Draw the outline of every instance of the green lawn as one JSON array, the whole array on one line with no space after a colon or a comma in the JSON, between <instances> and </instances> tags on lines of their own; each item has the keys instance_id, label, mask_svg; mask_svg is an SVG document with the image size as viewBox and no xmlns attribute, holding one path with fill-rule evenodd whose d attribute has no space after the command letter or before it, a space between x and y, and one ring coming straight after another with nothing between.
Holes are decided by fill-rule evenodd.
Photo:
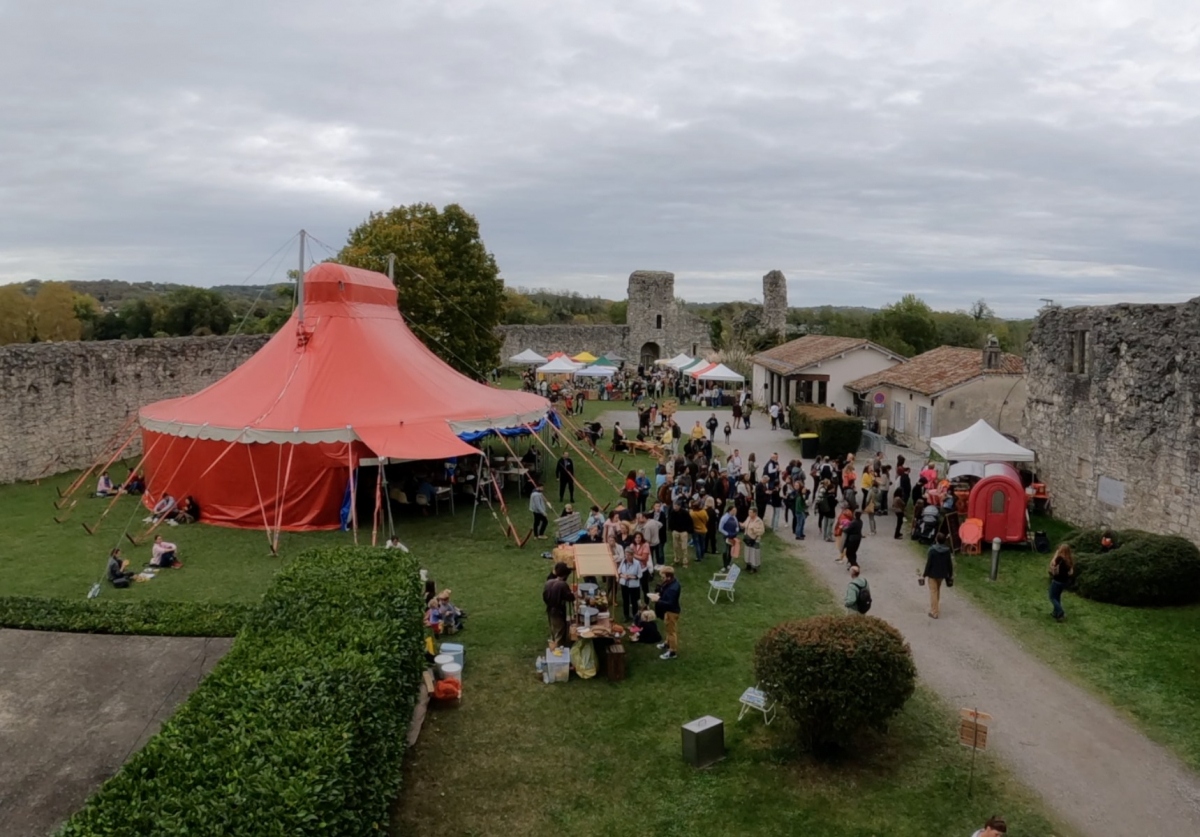
<instances>
[{"instance_id":1,"label":"green lawn","mask_svg":"<svg viewBox=\"0 0 1200 837\"><path fill-rule=\"evenodd\" d=\"M955 585L1004 625L1033 652L1061 673L1091 689L1134 718L1154 738L1168 746L1194 768L1200 769L1200 701L1196 694L1197 674L1200 670L1200 605L1171 608L1128 608L1093 602L1069 592L1062 599L1068 618L1062 625L1053 621L1048 597L1047 554L1003 550L997 583L988 581L990 552L979 557L957 556L959 584ZM1070 526L1058 520L1034 517L1033 528L1047 532L1054 547L1072 531Z\"/></svg>"}]
</instances>

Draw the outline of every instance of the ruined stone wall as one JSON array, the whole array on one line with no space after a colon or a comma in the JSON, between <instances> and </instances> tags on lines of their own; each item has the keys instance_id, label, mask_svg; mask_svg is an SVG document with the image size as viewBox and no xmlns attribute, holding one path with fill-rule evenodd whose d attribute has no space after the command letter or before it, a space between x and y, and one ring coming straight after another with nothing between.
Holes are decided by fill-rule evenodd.
<instances>
[{"instance_id":1,"label":"ruined stone wall","mask_svg":"<svg viewBox=\"0 0 1200 837\"><path fill-rule=\"evenodd\" d=\"M99 341L29 344L0 347L0 483L27 480L91 465L125 422L141 406L159 400L194 393L230 372L267 342L267 334L231 337L191 337L121 341ZM136 439L126 453L140 454L140 439Z\"/></svg>"},{"instance_id":2,"label":"ruined stone wall","mask_svg":"<svg viewBox=\"0 0 1200 837\"><path fill-rule=\"evenodd\" d=\"M773 333L781 335L787 335L787 315L788 311L787 282L783 272L776 270L772 270L763 276L763 301L762 324L763 331L769 334Z\"/></svg>"},{"instance_id":3,"label":"ruined stone wall","mask_svg":"<svg viewBox=\"0 0 1200 837\"><path fill-rule=\"evenodd\" d=\"M1048 487L1056 514L1077 524L1128 527L1180 534L1200 542L1200 430L1200 298L1178 305L1120 305L1105 307L1052 309L1040 315L1031 334L1026 360L1028 393L1022 441L1037 452L1039 474Z\"/></svg>"},{"instance_id":4,"label":"ruined stone wall","mask_svg":"<svg viewBox=\"0 0 1200 837\"><path fill-rule=\"evenodd\" d=\"M503 343L500 355L502 362L528 348L545 356L560 351L573 355L586 351L596 354L615 351L630 362L634 360L626 347L628 327L621 325L508 325L498 327Z\"/></svg>"},{"instance_id":5,"label":"ruined stone wall","mask_svg":"<svg viewBox=\"0 0 1200 837\"><path fill-rule=\"evenodd\" d=\"M634 362L638 361L647 344L658 346L658 357L669 358L681 352L689 354L703 354L711 349L708 326L704 320L685 310L675 299L674 273L659 271L635 271L629 276L627 322L629 326L628 355Z\"/></svg>"}]
</instances>

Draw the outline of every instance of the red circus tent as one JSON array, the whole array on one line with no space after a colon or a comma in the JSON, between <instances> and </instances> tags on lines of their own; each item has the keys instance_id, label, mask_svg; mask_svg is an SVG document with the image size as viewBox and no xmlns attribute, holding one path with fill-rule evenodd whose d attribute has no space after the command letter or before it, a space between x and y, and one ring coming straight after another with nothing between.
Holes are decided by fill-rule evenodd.
<instances>
[{"instance_id":1,"label":"red circus tent","mask_svg":"<svg viewBox=\"0 0 1200 837\"><path fill-rule=\"evenodd\" d=\"M537 423L549 415L549 403L539 396L487 387L459 373L428 350L408 328L397 307L397 290L387 277L379 273L328 263L310 269L303 281L305 308L302 324L298 313L258 352L230 374L194 395L157 402L139 410L149 502L165 494L195 497L205 522L244 528L303 530L337 528L351 471L364 456L403 460L431 460L479 453L460 437Z\"/></svg>"}]
</instances>

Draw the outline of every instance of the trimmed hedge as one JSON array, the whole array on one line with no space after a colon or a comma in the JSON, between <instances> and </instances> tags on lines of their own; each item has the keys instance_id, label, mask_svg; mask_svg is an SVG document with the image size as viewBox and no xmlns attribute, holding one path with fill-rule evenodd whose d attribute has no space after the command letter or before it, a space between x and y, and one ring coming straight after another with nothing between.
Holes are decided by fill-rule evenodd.
<instances>
[{"instance_id":1,"label":"trimmed hedge","mask_svg":"<svg viewBox=\"0 0 1200 837\"><path fill-rule=\"evenodd\" d=\"M1076 555L1075 589L1081 595L1091 600L1125 606L1142 607L1184 605L1200 601L1200 549L1185 538L1136 530L1115 531L1118 547L1108 553L1100 554L1101 529L1088 529L1076 533L1065 542L1070 543Z\"/></svg>"},{"instance_id":2,"label":"trimmed hedge","mask_svg":"<svg viewBox=\"0 0 1200 837\"><path fill-rule=\"evenodd\" d=\"M19 629L106 634L127 634L181 636L235 636L256 605L231 603L217 604L161 601L107 602L100 599L87 600L43 599L31 597L2 597L0 601L0 627Z\"/></svg>"},{"instance_id":3,"label":"trimmed hedge","mask_svg":"<svg viewBox=\"0 0 1200 837\"><path fill-rule=\"evenodd\" d=\"M847 744L864 728L884 729L888 720L902 708L915 690L916 670L908 644L896 629L882 620L871 616L847 615L814 617L789 621L770 629L756 644L754 660L756 678L795 722L801 745L821 755Z\"/></svg>"},{"instance_id":4,"label":"trimmed hedge","mask_svg":"<svg viewBox=\"0 0 1200 837\"><path fill-rule=\"evenodd\" d=\"M415 559L389 550L345 547L311 551L298 556L278 575L228 653L175 715L61 830L62 837L94 837L124 835L281 835L364 835L387 829L389 809L400 788L402 754L423 668L422 591Z\"/></svg>"},{"instance_id":5,"label":"trimmed hedge","mask_svg":"<svg viewBox=\"0 0 1200 837\"><path fill-rule=\"evenodd\" d=\"M805 433L816 433L818 437L818 454L834 457L842 457L849 453L855 453L861 448L863 428L862 420L823 405L801 404L794 404L789 407L790 428L795 436Z\"/></svg>"}]
</instances>

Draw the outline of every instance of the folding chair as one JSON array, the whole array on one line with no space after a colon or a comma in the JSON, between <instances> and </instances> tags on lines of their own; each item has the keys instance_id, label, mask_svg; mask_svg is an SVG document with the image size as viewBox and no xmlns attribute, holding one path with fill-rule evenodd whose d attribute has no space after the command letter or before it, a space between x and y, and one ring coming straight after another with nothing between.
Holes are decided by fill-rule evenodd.
<instances>
[{"instance_id":1,"label":"folding chair","mask_svg":"<svg viewBox=\"0 0 1200 837\"><path fill-rule=\"evenodd\" d=\"M738 717L739 722L747 712L753 710L763 713L764 721L768 726L776 715L777 709L775 701L765 691L760 688L762 684L758 683L755 687L746 688L739 700L741 707Z\"/></svg>"}]
</instances>

